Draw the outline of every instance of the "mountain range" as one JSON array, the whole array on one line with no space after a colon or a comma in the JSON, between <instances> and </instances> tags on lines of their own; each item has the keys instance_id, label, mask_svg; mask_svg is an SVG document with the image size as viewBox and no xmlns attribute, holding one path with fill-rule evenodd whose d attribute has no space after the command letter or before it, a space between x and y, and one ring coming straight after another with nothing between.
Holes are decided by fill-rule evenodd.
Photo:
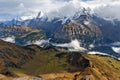
<instances>
[{"instance_id":1,"label":"mountain range","mask_svg":"<svg viewBox=\"0 0 120 80\"><path fill-rule=\"evenodd\" d=\"M90 12L90 10L88 9L83 8L83 9L77 12L72 16L68 17L67 16L61 17L56 17L50 20L49 17L50 16L44 15L43 16L43 12L40 11L37 16L32 19L21 20L19 19L14 19L11 21L2 22L5 24L14 24L23 26L27 26L34 29L38 29L42 30L47 34L47 38L51 38L52 34L53 34L62 28L67 25L77 25L82 26L90 31L91 29L91 34L95 35L100 34L98 35L103 37L100 39L104 38L106 40L111 42L120 41L119 36L120 35L119 31L120 27L119 29L119 22L120 24L119 20L107 20L103 18L102 18L95 14ZM97 34L92 34L95 33L98 32ZM117 32L118 34L115 33ZM77 30L79 30L78 28ZM70 31L69 33L71 33Z\"/></svg>"},{"instance_id":2,"label":"mountain range","mask_svg":"<svg viewBox=\"0 0 120 80\"><path fill-rule=\"evenodd\" d=\"M51 43L60 44L69 43L73 40L77 39L81 44L80 46L85 48L89 50L96 51L101 51L105 53L111 54L116 57L119 58L120 56L118 53L120 53L120 52L116 53L116 51L112 50L113 48L111 47L116 47L119 51L119 46L114 45L114 46L110 44L113 44L117 42L120 42L120 31L119 33L120 27L119 28L120 21L118 20L108 20L104 19L93 13L92 13L90 9L87 9L83 8L82 10L78 10L73 16L55 17L53 19L49 19L49 16L40 11L37 16L32 19L30 19L20 20L20 18L16 20L14 18L12 21L8 21L1 23L0 28L2 28L1 37L1 38L4 37L15 36L15 40L16 44L22 45L32 44L37 42L35 41L39 41L44 39L47 40L49 39L50 44ZM5 26L7 26L8 30L10 25L11 26L13 30L8 36L6 33L6 27L2 27ZM17 31L14 26L18 26L19 28ZM91 45L93 45L91 50ZM26 28L26 30L22 29L25 28ZM99 50L97 49L95 48L99 48ZM27 29L27 33L26 31ZM103 47L104 45L104 49ZM21 29L23 30L20 30ZM18 32L15 32L16 31Z\"/></svg>"}]
</instances>

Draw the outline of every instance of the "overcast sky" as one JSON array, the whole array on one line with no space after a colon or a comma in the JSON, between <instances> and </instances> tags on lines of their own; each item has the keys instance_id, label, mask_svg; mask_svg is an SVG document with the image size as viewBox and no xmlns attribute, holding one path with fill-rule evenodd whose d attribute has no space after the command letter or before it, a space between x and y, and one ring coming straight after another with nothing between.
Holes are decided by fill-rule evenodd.
<instances>
[{"instance_id":1,"label":"overcast sky","mask_svg":"<svg viewBox=\"0 0 120 80\"><path fill-rule=\"evenodd\" d=\"M39 11L42 11L47 14L48 13L50 14L48 15L52 17L57 16L63 16L67 15L68 16L73 15L74 12L83 7L90 7L98 16L115 19L119 19L120 21L120 0L0 0L0 20L7 20L12 19L18 17L26 16L30 16L32 17L36 16Z\"/></svg>"}]
</instances>

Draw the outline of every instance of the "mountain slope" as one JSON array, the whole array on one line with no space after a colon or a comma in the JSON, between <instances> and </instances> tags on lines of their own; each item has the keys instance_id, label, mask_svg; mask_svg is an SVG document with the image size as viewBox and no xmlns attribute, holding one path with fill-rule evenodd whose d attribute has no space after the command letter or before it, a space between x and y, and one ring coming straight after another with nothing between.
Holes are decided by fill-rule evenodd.
<instances>
[{"instance_id":1,"label":"mountain slope","mask_svg":"<svg viewBox=\"0 0 120 80\"><path fill-rule=\"evenodd\" d=\"M101 38L102 40L102 33L99 27L94 21L93 19L92 21L92 17L86 14L82 14L84 15L81 15L78 17L64 24L64 25L57 29L57 30L53 35L52 41L55 42L61 43L63 40L63 43L68 42L69 42L74 39L76 39L80 41L82 43L89 44L94 43L100 40Z\"/></svg>"},{"instance_id":2,"label":"mountain slope","mask_svg":"<svg viewBox=\"0 0 120 80\"><path fill-rule=\"evenodd\" d=\"M34 54L33 55L33 51L28 50L23 48L23 47L18 46L14 44L8 43L1 40L0 41L0 56L1 62L5 65L2 67L11 67L9 66L14 67L19 67L23 64L29 59L31 59Z\"/></svg>"},{"instance_id":3,"label":"mountain slope","mask_svg":"<svg viewBox=\"0 0 120 80\"><path fill-rule=\"evenodd\" d=\"M110 57L97 55L89 55L85 53L75 52L71 52L63 50L61 52L61 49L52 47L53 46L47 46L43 48L38 47L40 46L33 45L22 47L15 45L11 43L7 43L1 40L0 41L0 53L1 51L0 58L0 73L4 75L6 75L3 77L9 79L8 74L12 79L16 77L11 76L13 75L13 74L17 76L18 79L23 77L27 79L25 80L28 80L28 76L30 78L32 78L32 76L37 76L37 78L41 78L51 80L55 79L70 80L82 80L86 79L99 80L114 80L112 79L119 80L120 78L120 61ZM112 75L111 73L112 71ZM1 78L2 75L0 77Z\"/></svg>"},{"instance_id":4,"label":"mountain slope","mask_svg":"<svg viewBox=\"0 0 120 80\"><path fill-rule=\"evenodd\" d=\"M29 29L31 28L24 26L16 25L12 24L14 25L10 25L0 24L0 36L7 37L5 36L13 35L17 36L25 34L31 31L33 29Z\"/></svg>"},{"instance_id":5,"label":"mountain slope","mask_svg":"<svg viewBox=\"0 0 120 80\"><path fill-rule=\"evenodd\" d=\"M88 79L93 80L111 80L116 79L114 80L119 80L120 78L119 73L120 75L119 69L120 71L120 66L119 64L120 62L112 58L104 56L96 55L91 55L81 54L83 55L79 58L76 58L75 55L78 56L79 56L79 53L73 53L73 55L72 53L73 57L71 57L71 60L73 60L72 62L73 66L70 67L75 70L76 68L78 72L67 73L67 72L55 74L51 73L52 74L44 74L39 76L43 76L41 77L48 79L52 78L52 80L54 75L54 78L65 80L88 80L86 79L90 80ZM84 66L81 71L80 69L79 71L80 67ZM87 62L84 61L88 61L88 65ZM76 61L74 60L73 59L76 59ZM82 65L82 66L79 66L78 65L81 65ZM81 58L82 56L83 58L83 59ZM78 67L77 69L77 65L78 66ZM84 62L81 62L82 61ZM86 68L85 66L86 65Z\"/></svg>"},{"instance_id":6,"label":"mountain slope","mask_svg":"<svg viewBox=\"0 0 120 80\"><path fill-rule=\"evenodd\" d=\"M71 79L81 80L85 78L86 80L86 77L91 79L94 80L112 80L114 79L119 80L120 78L120 66L120 62L112 58L104 56L94 55L89 55L82 53L78 53L74 52L70 53L56 53L55 55L55 51L52 49L47 50L52 53L47 53L48 52L44 51L45 53L37 53L36 56L34 56L33 60L31 60L27 63L23 65L22 69L19 71L22 71L27 74L32 75L38 76L38 75L43 78L48 79L52 79L56 78L64 80L73 80ZM71 75L73 76L68 76ZM14 70L13 68L12 70ZM111 73L112 71L112 75ZM58 74L55 74L56 73Z\"/></svg>"},{"instance_id":7,"label":"mountain slope","mask_svg":"<svg viewBox=\"0 0 120 80\"><path fill-rule=\"evenodd\" d=\"M101 25L99 27L101 30L103 34L104 38L106 38L107 42L106 40L106 43L111 41L116 42L116 41L120 41L120 36L119 38L120 34L120 31L119 33L120 29L120 25L119 27L120 23L120 21L116 20L106 20L96 16L93 16L94 21L95 20L98 25Z\"/></svg>"},{"instance_id":8,"label":"mountain slope","mask_svg":"<svg viewBox=\"0 0 120 80\"><path fill-rule=\"evenodd\" d=\"M5 39L9 37L10 38L14 37L15 38L14 42L17 44L22 45L28 44L26 43L31 42L37 41L42 39L46 39L44 38L46 37L43 31L35 29L30 28L26 26L14 25L10 25L0 24L0 38L4 40L7 40Z\"/></svg>"}]
</instances>

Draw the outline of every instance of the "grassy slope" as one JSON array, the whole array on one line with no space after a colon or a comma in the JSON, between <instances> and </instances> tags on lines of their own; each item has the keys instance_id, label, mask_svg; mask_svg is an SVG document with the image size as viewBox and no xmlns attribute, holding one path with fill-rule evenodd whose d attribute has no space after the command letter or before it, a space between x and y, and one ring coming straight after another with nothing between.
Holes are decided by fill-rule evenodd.
<instances>
[{"instance_id":1,"label":"grassy slope","mask_svg":"<svg viewBox=\"0 0 120 80\"><path fill-rule=\"evenodd\" d=\"M23 64L23 68L27 74L32 75L36 75L46 73L54 73L61 72L65 69L64 65L68 63L65 62L65 58L60 59L56 57L55 56L55 55L60 52L58 52L53 49L49 49L47 50L43 51L45 50L37 50L37 52L33 59L29 61L29 62L24 65Z\"/></svg>"},{"instance_id":2,"label":"grassy slope","mask_svg":"<svg viewBox=\"0 0 120 80\"><path fill-rule=\"evenodd\" d=\"M41 48L37 46L29 46L25 48L20 47L16 45L9 43L5 43L5 42L0 40L0 51L4 54L0 54L0 69L4 69L6 64L8 66L10 66L10 64L15 64L7 69L9 69L17 75L22 77L27 75L38 76L40 75L44 76L44 74L47 74L47 76L56 74L57 72L57 77L59 77L64 73L66 74L63 74L69 78L74 78L74 76L77 75L75 78L77 79L75 80L79 80L85 76L89 76L91 79L96 80L120 80L120 61L116 61L118 60L105 56L95 55L90 55L82 53L68 52L62 52L55 49L51 47ZM15 66L20 66L20 68L15 68ZM70 77L67 75L74 75ZM20 64L24 61L23 65ZM55 78L56 76L51 76ZM34 56L33 54L34 52ZM72 74L71 72L72 70ZM67 79L69 80L71 79ZM79 73L76 73L77 72Z\"/></svg>"},{"instance_id":3,"label":"grassy slope","mask_svg":"<svg viewBox=\"0 0 120 80\"><path fill-rule=\"evenodd\" d=\"M102 76L107 78L103 79L106 80L115 80L113 79L118 80L120 80L120 61L116 60L116 59L105 56L95 55L84 55L85 57L89 59L92 63L94 67L91 69L94 70L93 72L95 72L95 70L98 72L92 74L100 73L99 74L101 75L103 75L99 77L99 76L97 77L101 78Z\"/></svg>"},{"instance_id":4,"label":"grassy slope","mask_svg":"<svg viewBox=\"0 0 120 80\"><path fill-rule=\"evenodd\" d=\"M5 42L1 40L0 41L0 54L1 52L0 57L0 74L2 69L3 71L5 67L6 69L8 66L11 67L9 66L14 67L19 67L23 64L30 59L31 59L34 54L33 51L25 49L22 47L15 45L11 43Z\"/></svg>"},{"instance_id":5,"label":"grassy slope","mask_svg":"<svg viewBox=\"0 0 120 80\"><path fill-rule=\"evenodd\" d=\"M56 77L56 73L57 73L57 77L59 77L64 74L66 77L67 75L68 80L70 80L69 78L73 77L72 78L73 80L74 76L77 75L77 80L79 80L85 76L87 75L88 76L92 79L95 80L120 80L120 62L112 58L104 56L96 55L89 55L82 53L81 53L83 57L84 57L90 61L90 65L86 68L83 68L83 70L79 70L71 73L69 73L68 69L71 68L76 68L77 70L76 63L75 65L71 65L71 64L67 62L67 58L70 53L66 52L64 53L57 51L54 49L48 49L44 50L42 49L38 49L36 48L37 53L36 54L33 59L28 62L24 65L23 64L22 69L17 69L15 70L14 68L15 72L17 70L19 74L20 71L22 71L22 73L29 74L27 75L37 76L39 75L45 78L45 76L49 76L49 78L53 78L54 75L54 79ZM60 55L62 56L58 55L60 56L58 57L55 56L59 54L62 54ZM74 75L72 76L68 77L68 75ZM79 72L79 75L78 73L76 74L74 73L77 72ZM80 59L82 58L78 59L78 60L82 60ZM64 79L64 76L63 77Z\"/></svg>"}]
</instances>

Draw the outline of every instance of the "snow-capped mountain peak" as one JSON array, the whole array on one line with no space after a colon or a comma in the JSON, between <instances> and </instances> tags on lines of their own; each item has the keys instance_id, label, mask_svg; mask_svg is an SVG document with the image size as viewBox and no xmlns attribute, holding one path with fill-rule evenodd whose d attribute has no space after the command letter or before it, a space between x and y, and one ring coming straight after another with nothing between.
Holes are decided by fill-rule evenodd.
<instances>
[{"instance_id":1,"label":"snow-capped mountain peak","mask_svg":"<svg viewBox=\"0 0 120 80\"><path fill-rule=\"evenodd\" d=\"M40 11L37 16L36 18L40 18L44 16L44 13L41 11Z\"/></svg>"},{"instance_id":2,"label":"snow-capped mountain peak","mask_svg":"<svg viewBox=\"0 0 120 80\"><path fill-rule=\"evenodd\" d=\"M82 15L87 15L88 16L92 15L93 12L92 12L90 8L86 8L88 9L84 8L79 10L78 10L73 17L73 19L77 19L78 18Z\"/></svg>"},{"instance_id":3,"label":"snow-capped mountain peak","mask_svg":"<svg viewBox=\"0 0 120 80\"><path fill-rule=\"evenodd\" d=\"M22 16L16 19L16 20L21 21L29 20L34 18L38 19L36 18L42 18L44 15L45 14L41 11L37 13L37 17L36 15L28 15Z\"/></svg>"},{"instance_id":4,"label":"snow-capped mountain peak","mask_svg":"<svg viewBox=\"0 0 120 80\"><path fill-rule=\"evenodd\" d=\"M68 22L73 20L78 19L83 15L87 16L88 17L92 15L93 13L91 9L87 8L88 9L84 8L79 10L73 15L68 17L59 18L61 19L58 20L63 22L61 23L64 24Z\"/></svg>"}]
</instances>

